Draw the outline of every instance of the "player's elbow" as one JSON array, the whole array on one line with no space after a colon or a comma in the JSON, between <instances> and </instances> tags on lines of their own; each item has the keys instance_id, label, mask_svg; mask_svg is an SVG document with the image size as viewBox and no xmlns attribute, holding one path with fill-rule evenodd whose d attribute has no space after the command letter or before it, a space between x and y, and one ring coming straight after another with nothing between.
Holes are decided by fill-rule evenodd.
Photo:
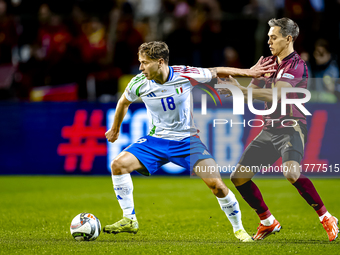
<instances>
[{"instance_id":1,"label":"player's elbow","mask_svg":"<svg viewBox=\"0 0 340 255\"><path fill-rule=\"evenodd\" d=\"M124 108L128 108L131 103L131 102L124 97L121 97L118 102L117 105L118 106L120 106Z\"/></svg>"}]
</instances>

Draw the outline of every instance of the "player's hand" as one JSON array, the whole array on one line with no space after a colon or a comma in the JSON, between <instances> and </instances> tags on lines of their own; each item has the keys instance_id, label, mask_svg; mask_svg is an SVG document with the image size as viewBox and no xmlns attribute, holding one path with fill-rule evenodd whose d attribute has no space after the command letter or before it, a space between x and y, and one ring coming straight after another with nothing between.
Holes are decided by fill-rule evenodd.
<instances>
[{"instance_id":1,"label":"player's hand","mask_svg":"<svg viewBox=\"0 0 340 255\"><path fill-rule=\"evenodd\" d=\"M239 82L230 75L229 74L229 78L226 78L224 81L219 78L217 78L218 80L218 84L222 83L225 84L232 85L237 87L242 91L246 90L246 88L240 85ZM232 94L230 90L226 88L220 88L216 90L221 94L226 94L225 98L226 97L228 97L232 96Z\"/></svg>"},{"instance_id":2,"label":"player's hand","mask_svg":"<svg viewBox=\"0 0 340 255\"><path fill-rule=\"evenodd\" d=\"M219 88L216 90L220 93L219 94L223 95L227 95L224 97L228 97L232 96L231 91L229 89L225 88ZM227 82L218 77L217 78L217 83L220 84L227 84Z\"/></svg>"},{"instance_id":3,"label":"player's hand","mask_svg":"<svg viewBox=\"0 0 340 255\"><path fill-rule=\"evenodd\" d=\"M111 129L109 130L105 133L105 135L108 141L112 143L116 141L118 139L119 133L120 132L115 132L115 131Z\"/></svg>"},{"instance_id":4,"label":"player's hand","mask_svg":"<svg viewBox=\"0 0 340 255\"><path fill-rule=\"evenodd\" d=\"M268 61L263 62L263 56L261 56L261 57L256 64L252 67L250 69L251 76L252 76L255 78L259 78L263 77L264 74L268 73L272 73L276 71L276 63L271 60L266 60Z\"/></svg>"},{"instance_id":5,"label":"player's hand","mask_svg":"<svg viewBox=\"0 0 340 255\"><path fill-rule=\"evenodd\" d=\"M250 68L250 69L254 69L255 68L261 64L263 60L263 56L262 55L255 65Z\"/></svg>"},{"instance_id":6,"label":"player's hand","mask_svg":"<svg viewBox=\"0 0 340 255\"><path fill-rule=\"evenodd\" d=\"M238 87L243 93L246 89L247 91L247 88L241 85L240 84L239 82L230 75L229 76L229 77L226 81L227 84L230 84L236 86L234 87Z\"/></svg>"}]
</instances>

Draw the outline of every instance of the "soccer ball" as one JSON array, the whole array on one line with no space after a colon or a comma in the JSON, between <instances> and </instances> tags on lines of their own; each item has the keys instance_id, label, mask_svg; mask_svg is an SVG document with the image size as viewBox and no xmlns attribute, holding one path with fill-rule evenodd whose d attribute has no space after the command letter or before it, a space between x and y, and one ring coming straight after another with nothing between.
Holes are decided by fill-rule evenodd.
<instances>
[{"instance_id":1,"label":"soccer ball","mask_svg":"<svg viewBox=\"0 0 340 255\"><path fill-rule=\"evenodd\" d=\"M76 216L72 221L70 227L70 231L75 240L80 241L91 241L96 239L99 235L101 231L101 225L99 220L97 217L90 213L81 213Z\"/></svg>"}]
</instances>

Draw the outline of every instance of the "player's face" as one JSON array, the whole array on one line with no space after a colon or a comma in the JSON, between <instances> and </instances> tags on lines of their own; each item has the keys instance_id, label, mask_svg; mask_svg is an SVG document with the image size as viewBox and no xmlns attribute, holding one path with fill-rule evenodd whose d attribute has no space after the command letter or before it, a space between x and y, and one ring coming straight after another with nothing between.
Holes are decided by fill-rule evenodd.
<instances>
[{"instance_id":1,"label":"player's face","mask_svg":"<svg viewBox=\"0 0 340 255\"><path fill-rule=\"evenodd\" d=\"M139 59L140 65L139 70L142 71L142 72L148 80L154 80L159 74L159 64L157 60L150 59L149 57L144 54L139 54Z\"/></svg>"},{"instance_id":2,"label":"player's face","mask_svg":"<svg viewBox=\"0 0 340 255\"><path fill-rule=\"evenodd\" d=\"M289 40L287 40L287 37L283 37L280 31L281 28L277 26L273 26L275 27L271 27L268 33L269 40L268 41L269 47L271 52L273 56L277 56L288 46L289 42Z\"/></svg>"}]
</instances>

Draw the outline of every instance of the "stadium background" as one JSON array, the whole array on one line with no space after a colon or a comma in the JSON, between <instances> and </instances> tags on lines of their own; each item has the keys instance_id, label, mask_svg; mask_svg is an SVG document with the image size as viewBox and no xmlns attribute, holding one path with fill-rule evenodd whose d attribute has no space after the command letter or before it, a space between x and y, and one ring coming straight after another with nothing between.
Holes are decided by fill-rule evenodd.
<instances>
[{"instance_id":1,"label":"stadium background","mask_svg":"<svg viewBox=\"0 0 340 255\"><path fill-rule=\"evenodd\" d=\"M179 0L64 0L54 1L32 0L0 0L0 216L0 254L166 254L339 254L338 241L330 243L316 215L297 193L295 188L287 182L279 179L257 179L256 183L262 191L266 202L284 228L279 234L257 243L241 243L235 239L231 226L209 189L197 178L188 179L188 173L179 168L169 167L159 171L163 176L133 178L135 205L141 231L136 235L102 235L94 242L75 242L68 231L73 216L85 211L95 214L104 225L117 221L122 215L113 191L108 168L109 161L123 148L146 132L145 107L140 103L133 103L124 122L120 139L110 146L103 137L110 124L120 92L138 70L137 49L143 41L164 40L170 45L170 65L181 64L206 67L219 66L250 67L262 55L270 55L267 44L268 18L287 16L300 23L301 33L295 45L297 51L307 60L316 83L322 81L321 90L311 83L312 101L306 105L312 116L308 117L309 134L304 164L328 164L327 173L314 173L313 182L330 212L336 216L339 211L339 179L318 177L339 177L336 167L339 162L339 85L338 63L340 35L340 0L240 0L236 1L198 0L183 1ZM208 119L198 118L201 138L209 147L219 164L233 164L249 141L257 135L258 128L218 126L218 135L212 127L211 119L221 115L242 122L241 117L232 116L232 104L223 99L223 106L208 97ZM258 218L226 177L224 181L237 197L241 207L243 223L248 233L253 234L258 224ZM324 38L323 47L331 52L331 59L321 66L317 64L314 43ZM258 118L246 110L244 119ZM202 91L194 88L194 93L199 100ZM198 101L196 115L201 111ZM325 71L332 68L332 75ZM328 88L323 86L326 80Z\"/></svg>"},{"instance_id":2,"label":"stadium background","mask_svg":"<svg viewBox=\"0 0 340 255\"><path fill-rule=\"evenodd\" d=\"M137 47L146 40L165 40L170 48L170 64L180 64L206 67L219 66L248 67L254 64L261 55L270 55L267 45L268 18L286 16L299 23L300 35L295 43L295 48L308 62L312 74L319 70L315 60L314 43L321 38L327 42L327 48L331 53L331 62L336 66L340 40L339 17L340 1L314 0L299 0L215 1L195 0L189 1L164 0L118 1L24 1L18 0L6 1L0 0L0 7L0 141L0 174L108 174L109 162L125 147L147 133L147 122L143 104L134 103L124 123L120 140L112 145L106 143L103 134L111 122L116 102L127 83L138 72ZM307 107L314 114L309 120L310 133L304 164L325 164L336 169L339 139L338 132L338 95L339 79L332 76L333 91L310 89L317 95ZM235 165L243 149L259 130L255 128L225 127L225 140L217 139L211 124L214 115L208 113L210 126L198 125L202 130L201 137L221 165ZM189 174L181 169L170 165L163 168L158 174ZM228 114L232 103L228 103L216 110ZM244 118L249 119L256 117L247 112ZM209 109L216 113L214 104ZM335 171L325 173L336 176ZM320 171L319 176L326 174Z\"/></svg>"}]
</instances>

